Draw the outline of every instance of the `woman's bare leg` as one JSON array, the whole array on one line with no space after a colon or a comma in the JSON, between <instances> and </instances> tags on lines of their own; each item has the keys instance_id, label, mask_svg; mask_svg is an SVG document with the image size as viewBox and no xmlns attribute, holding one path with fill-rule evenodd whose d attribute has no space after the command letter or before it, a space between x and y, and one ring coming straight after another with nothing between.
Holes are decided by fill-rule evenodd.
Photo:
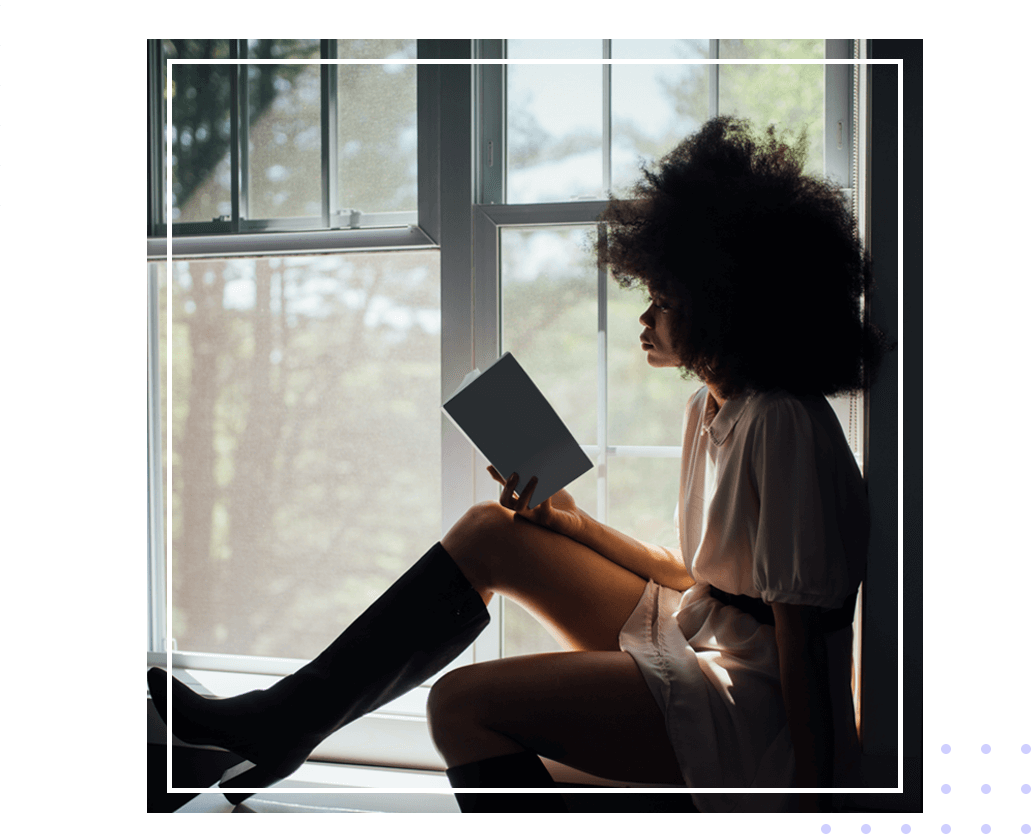
<instances>
[{"instance_id":1,"label":"woman's bare leg","mask_svg":"<svg viewBox=\"0 0 1031 834\"><path fill-rule=\"evenodd\" d=\"M683 784L681 772L666 732L664 719L632 657L622 652L590 651L516 657L462 667L447 674L432 687L428 707L432 737L449 767L527 750L604 778L657 784Z\"/></svg>"},{"instance_id":2,"label":"woman's bare leg","mask_svg":"<svg viewBox=\"0 0 1031 834\"><path fill-rule=\"evenodd\" d=\"M680 769L666 734L664 718L632 657L619 651L618 634L639 600L647 581L580 543L525 520L496 502L474 506L442 540L442 544L487 603L496 591L532 612L570 652L508 658L460 668L445 675L432 688L428 708L433 739L449 767L527 750L607 778L681 785Z\"/></svg>"},{"instance_id":3,"label":"woman's bare leg","mask_svg":"<svg viewBox=\"0 0 1031 834\"><path fill-rule=\"evenodd\" d=\"M618 651L618 634L640 598L646 584L645 580L580 543L526 520L496 503L489 502L472 507L442 539L442 544L486 603L495 592L515 601L532 613L567 649Z\"/></svg>"}]
</instances>

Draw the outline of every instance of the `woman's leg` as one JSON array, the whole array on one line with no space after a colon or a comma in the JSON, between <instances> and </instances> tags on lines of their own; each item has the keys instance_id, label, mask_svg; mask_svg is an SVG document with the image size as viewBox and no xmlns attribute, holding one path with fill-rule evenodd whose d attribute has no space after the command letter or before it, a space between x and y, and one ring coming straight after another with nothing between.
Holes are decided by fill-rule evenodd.
<instances>
[{"instance_id":1,"label":"woman's leg","mask_svg":"<svg viewBox=\"0 0 1031 834\"><path fill-rule=\"evenodd\" d=\"M528 750L604 778L648 783L683 784L681 771L666 733L664 718L633 659L625 653L591 651L515 657L459 668L442 677L431 690L428 707L432 737L449 768Z\"/></svg>"},{"instance_id":2,"label":"woman's leg","mask_svg":"<svg viewBox=\"0 0 1031 834\"><path fill-rule=\"evenodd\" d=\"M618 650L618 634L639 600L647 581L587 547L524 519L493 502L474 506L441 541L486 603L495 592L514 600L534 614L571 652L510 658L463 667L444 675L431 690L428 707L432 737L449 768L461 772L460 785L469 787L468 774L506 772L514 781L527 780L526 786L539 784L539 777L527 765L511 768L527 750L609 779L682 785L680 769L666 733L664 718L632 657ZM482 787L504 787L487 781Z\"/></svg>"},{"instance_id":3,"label":"woman's leg","mask_svg":"<svg viewBox=\"0 0 1031 834\"><path fill-rule=\"evenodd\" d=\"M645 580L580 543L528 521L496 503L488 502L472 507L442 539L442 544L486 603L496 593L515 601L532 613L567 649L580 650L618 651L618 633L638 602L646 584Z\"/></svg>"}]
</instances>

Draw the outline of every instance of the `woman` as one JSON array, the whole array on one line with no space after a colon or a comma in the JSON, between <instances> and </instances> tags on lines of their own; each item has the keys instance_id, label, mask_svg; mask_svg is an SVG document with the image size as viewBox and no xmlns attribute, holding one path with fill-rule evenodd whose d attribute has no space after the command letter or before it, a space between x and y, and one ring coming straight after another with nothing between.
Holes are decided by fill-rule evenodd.
<instances>
[{"instance_id":1,"label":"woman","mask_svg":"<svg viewBox=\"0 0 1031 834\"><path fill-rule=\"evenodd\" d=\"M428 702L431 733L456 788L553 786L540 755L616 780L708 787L818 787L854 785L858 752L849 679L855 593L864 574L868 523L863 481L825 395L867 388L884 350L881 334L861 319L861 300L870 283L869 268L836 189L802 173L803 151L783 145L771 130L757 139L742 121L719 117L672 151L625 201L613 201L602 216L609 229L598 251L623 286L641 285L650 293L640 343L652 367L679 367L706 383L687 406L678 507L679 551L639 542L588 517L564 490L530 511L534 473L515 473L503 486L499 501L475 506L410 570L313 662L269 689L219 701L204 699L173 680L173 731L185 741L220 745L250 760L221 782L226 789L263 787L290 774L328 733L416 685L447 665L488 622L485 606L495 592L521 603L561 640L569 652L511 658L459 668L434 684ZM791 807L785 794L695 794L700 810L773 810ZM463 810L493 810L504 797L458 793ZM163 711L164 673L151 670L151 691ZM816 809L815 796L803 794L799 808Z\"/></svg>"}]
</instances>

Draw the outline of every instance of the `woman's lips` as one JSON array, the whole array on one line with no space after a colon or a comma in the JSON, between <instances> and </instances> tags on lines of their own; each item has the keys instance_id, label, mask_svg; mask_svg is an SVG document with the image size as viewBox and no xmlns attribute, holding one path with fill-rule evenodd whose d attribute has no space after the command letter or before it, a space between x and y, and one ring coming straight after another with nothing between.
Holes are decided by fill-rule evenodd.
<instances>
[{"instance_id":1,"label":"woman's lips","mask_svg":"<svg viewBox=\"0 0 1031 834\"><path fill-rule=\"evenodd\" d=\"M647 350L654 348L654 344L646 340L643 335L640 338L642 349Z\"/></svg>"}]
</instances>

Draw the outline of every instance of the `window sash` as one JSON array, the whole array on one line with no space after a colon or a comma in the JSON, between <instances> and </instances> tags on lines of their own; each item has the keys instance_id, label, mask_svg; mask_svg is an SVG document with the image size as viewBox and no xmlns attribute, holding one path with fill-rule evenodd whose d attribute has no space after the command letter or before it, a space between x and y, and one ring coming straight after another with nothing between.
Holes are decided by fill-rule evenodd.
<instances>
[{"instance_id":1,"label":"window sash","mask_svg":"<svg viewBox=\"0 0 1031 834\"><path fill-rule=\"evenodd\" d=\"M416 211L366 212L340 209L338 196L337 77L335 63L321 64L320 126L321 186L322 212L321 217L247 218L249 170L247 106L246 63L238 64L230 76L231 99L230 116L231 215L206 222L167 223L165 215L166 186L164 143L168 119L163 113L164 75L160 39L148 39L148 259L165 258L169 236L179 239L174 257L231 257L243 254L292 253L436 245L439 240L439 204L437 162L439 154L439 70L433 66L417 66L418 197ZM332 235L327 241L302 235L274 244L261 241L250 243L238 238L258 234L299 233L309 231ZM439 41L417 41L418 58L439 56ZM230 41L230 59L247 60L247 39ZM322 39L320 55L325 60L337 59L337 40ZM203 238L195 247L192 238Z\"/></svg>"}]
</instances>

